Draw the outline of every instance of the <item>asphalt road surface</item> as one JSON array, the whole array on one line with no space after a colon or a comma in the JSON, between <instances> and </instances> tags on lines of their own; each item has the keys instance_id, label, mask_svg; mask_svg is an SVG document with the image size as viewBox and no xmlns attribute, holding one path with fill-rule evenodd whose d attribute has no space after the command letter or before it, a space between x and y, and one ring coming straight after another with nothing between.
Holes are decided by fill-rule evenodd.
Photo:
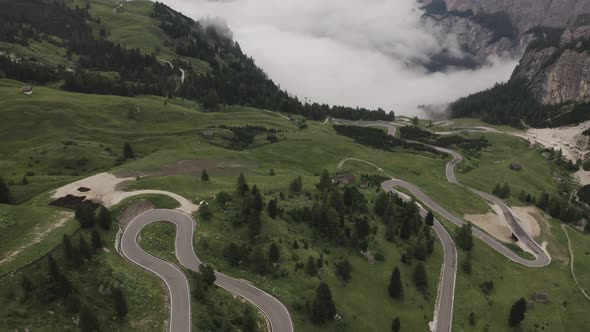
<instances>
[{"instance_id":1,"label":"asphalt road surface","mask_svg":"<svg viewBox=\"0 0 590 332\"><path fill-rule=\"evenodd\" d=\"M166 284L169 291L170 302L170 309L169 332L183 332L191 330L191 315L190 288L186 277L182 271L174 265L147 253L137 244L137 239L142 228L152 223L160 221L167 221L173 223L177 229L175 243L175 251L178 261L185 267L194 271L198 271L201 262L196 255L193 246L193 238L195 222L191 216L178 210L159 209L147 211L139 215L127 224L121 239L121 250L124 256L134 263L159 276ZM293 332L293 324L289 313L284 305L271 295L249 284L216 272L216 285L229 291L247 300L257 307L267 317L272 332Z\"/></svg>"},{"instance_id":2,"label":"asphalt road surface","mask_svg":"<svg viewBox=\"0 0 590 332\"><path fill-rule=\"evenodd\" d=\"M429 145L440 152L449 154L453 159L446 164L445 171L448 182L457 185L464 187L491 203L497 204L501 208L513 234L524 244L534 252L535 260L529 260L521 257L481 229L473 226L473 234L494 249L512 261L528 267L542 267L547 265L552 261L548 255L524 230L509 206L500 199L494 196L462 184L456 178L454 171L457 164L462 161L462 156L456 151ZM443 268L435 312L435 331L442 332L451 332L457 264L457 256L456 247L452 238L436 217L433 228L441 241L444 253ZM425 206L432 211L459 226L463 225L466 221L446 210L424 193L416 186L408 182L393 178L382 183L382 187L385 191L396 193L395 188L404 188L414 196ZM387 128L389 135L394 136L396 132L396 127L386 121L370 122L359 121L352 123L344 120L334 119L333 122L340 124L352 124L364 126L378 126ZM424 217L427 211L424 207L420 206L421 213ZM425 144L420 142L415 143Z\"/></svg>"}]
</instances>

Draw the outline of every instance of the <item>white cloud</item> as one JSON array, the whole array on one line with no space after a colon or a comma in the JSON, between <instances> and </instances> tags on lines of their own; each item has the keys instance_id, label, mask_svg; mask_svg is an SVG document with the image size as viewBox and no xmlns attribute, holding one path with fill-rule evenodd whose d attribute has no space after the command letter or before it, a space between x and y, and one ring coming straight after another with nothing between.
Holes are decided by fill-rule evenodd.
<instances>
[{"instance_id":1,"label":"white cloud","mask_svg":"<svg viewBox=\"0 0 590 332\"><path fill-rule=\"evenodd\" d=\"M322 103L392 109L398 114L416 114L418 104L442 104L476 91L490 87L496 82L508 79L517 61L491 60L490 65L476 70L462 70L445 73L427 73L420 68L408 65L413 60L422 59L444 48L455 54L459 53L453 36L441 36L438 32L424 26L420 21L421 13L415 0L244 0L222 1L188 0L163 0L166 4L195 19L206 17L222 17L227 21L243 51L254 58L257 64L266 71L273 80L291 93Z\"/></svg>"}]
</instances>

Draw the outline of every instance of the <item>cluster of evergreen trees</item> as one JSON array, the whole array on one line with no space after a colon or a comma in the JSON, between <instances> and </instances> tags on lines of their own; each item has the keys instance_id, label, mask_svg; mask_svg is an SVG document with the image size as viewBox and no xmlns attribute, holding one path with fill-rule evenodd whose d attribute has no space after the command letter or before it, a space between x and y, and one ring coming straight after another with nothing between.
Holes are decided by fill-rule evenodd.
<instances>
[{"instance_id":1,"label":"cluster of evergreen trees","mask_svg":"<svg viewBox=\"0 0 590 332\"><path fill-rule=\"evenodd\" d=\"M229 148L236 150L243 150L248 148L253 143L256 136L263 134L273 135L278 133L279 130L272 128L268 128L261 126L254 125L238 126L232 126L220 125L219 128L226 129L232 132L233 136L226 139L229 143ZM279 140L275 135L275 139L269 139L271 142Z\"/></svg>"},{"instance_id":2,"label":"cluster of evergreen trees","mask_svg":"<svg viewBox=\"0 0 590 332\"><path fill-rule=\"evenodd\" d=\"M339 125L335 125L334 128L338 134L354 139L357 143L366 145L387 151L393 151L397 148L404 148L429 152L437 154L438 153L435 149L420 143L408 142L389 135L381 130L377 128L355 126Z\"/></svg>"},{"instance_id":3,"label":"cluster of evergreen trees","mask_svg":"<svg viewBox=\"0 0 590 332\"><path fill-rule=\"evenodd\" d=\"M63 88L70 91L128 96L139 94L150 94L171 97L175 96L200 101L208 111L217 111L219 104L235 104L301 115L309 119L322 120L327 116L355 120L394 120L394 112L386 112L381 109L374 110L313 103L303 103L280 88L255 64L253 59L243 54L238 44L212 26L205 27L160 3L154 3L152 17L160 21L160 28L170 37L168 44L178 54L203 60L211 65L211 71L204 75L194 71L190 64L175 60L174 64L186 70L185 82L179 86L176 79L171 79L176 70L164 63L159 62L154 54L143 54L137 49L128 49L105 39L108 34L102 27L97 35L93 31L91 22L100 26L100 19L91 17L86 8L69 8L62 2L50 2L31 0L9 4L0 17L5 24L0 25L0 38L10 42L24 43L42 34L59 37L63 42L68 57L78 56L78 68L73 72L67 72L62 68L52 68L34 61L13 62L6 58L0 59L0 71L10 78L42 84L49 81L64 80ZM99 72L117 72L116 76L103 74Z\"/></svg>"},{"instance_id":4,"label":"cluster of evergreen trees","mask_svg":"<svg viewBox=\"0 0 590 332\"><path fill-rule=\"evenodd\" d=\"M492 194L498 197L506 199L510 197L511 189L509 184L507 183L502 184L504 185L498 184L496 185L492 192Z\"/></svg>"},{"instance_id":5,"label":"cluster of evergreen trees","mask_svg":"<svg viewBox=\"0 0 590 332\"><path fill-rule=\"evenodd\" d=\"M404 126L400 128L399 127L400 133L400 137L404 139L416 140L425 139L431 138L435 134L428 130L425 130L417 126Z\"/></svg>"},{"instance_id":6,"label":"cluster of evergreen trees","mask_svg":"<svg viewBox=\"0 0 590 332\"><path fill-rule=\"evenodd\" d=\"M479 118L486 122L493 124L504 124L519 128L523 127L523 121L530 125L534 125L542 123L552 114L554 107L542 105L537 101L528 87L527 82L521 79L512 79L507 82L498 84L487 90L473 94L459 99L451 104L450 109L452 117L472 117Z\"/></svg>"},{"instance_id":7,"label":"cluster of evergreen trees","mask_svg":"<svg viewBox=\"0 0 590 332\"><path fill-rule=\"evenodd\" d=\"M385 236L386 240L397 244L404 253L402 255L402 262L410 264L413 259L420 261L424 261L433 252L435 240L430 226L433 224L433 216L429 213L425 221L420 215L418 208L414 202L405 202L396 195L392 196L382 191L376 199L374 205L374 210L375 214L381 217L383 222L386 226Z\"/></svg>"},{"instance_id":8,"label":"cluster of evergreen trees","mask_svg":"<svg viewBox=\"0 0 590 332\"><path fill-rule=\"evenodd\" d=\"M312 205L295 208L287 211L287 215L295 222L306 222L315 232L318 237L338 245L358 247L366 251L368 238L375 230L365 213L368 211L367 202L363 194L355 187L349 186L339 187L334 185L329 172L325 170L320 173L320 181L316 186L320 193L315 195ZM296 177L294 187L299 188L299 181Z\"/></svg>"},{"instance_id":9,"label":"cluster of evergreen trees","mask_svg":"<svg viewBox=\"0 0 590 332\"><path fill-rule=\"evenodd\" d=\"M99 322L96 312L89 303L83 302L79 296L80 292L70 280L75 275L79 274L80 268L97 254L97 250L103 247L99 231L95 229L91 232L91 243L89 244L85 235L87 231L78 232L79 245L75 247L70 236L64 234L62 239L63 259L58 260L54 258L55 252L46 256L46 269L39 268L40 273L39 280L32 280L30 275L23 274L20 282L20 286L26 299L33 301L39 301L44 304L59 302L69 314L78 315L79 319L79 325L82 331L91 331L100 330ZM127 301L124 291L118 287L110 287L110 297L113 312L120 318L126 317L128 311ZM106 220L111 218L110 213L106 208L101 208L98 219L103 227L111 225ZM82 219L91 217L80 212L75 215L82 225Z\"/></svg>"}]
</instances>

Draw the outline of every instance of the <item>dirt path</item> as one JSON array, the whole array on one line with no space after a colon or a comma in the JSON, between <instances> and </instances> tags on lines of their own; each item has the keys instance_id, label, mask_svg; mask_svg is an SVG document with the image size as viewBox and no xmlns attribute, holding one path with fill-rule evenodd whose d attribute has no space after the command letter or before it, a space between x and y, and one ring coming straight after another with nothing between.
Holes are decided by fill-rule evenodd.
<instances>
[{"instance_id":1,"label":"dirt path","mask_svg":"<svg viewBox=\"0 0 590 332\"><path fill-rule=\"evenodd\" d=\"M120 2L119 6L113 9L113 13L117 13L119 9L123 7L123 2Z\"/></svg>"},{"instance_id":2,"label":"dirt path","mask_svg":"<svg viewBox=\"0 0 590 332\"><path fill-rule=\"evenodd\" d=\"M574 272L574 254L569 235L566 229L567 227L566 225L562 224L561 226L565 234L568 241L568 247L570 255L570 270L573 278L577 286L585 297L589 300L590 300L590 295L582 288L577 279Z\"/></svg>"},{"instance_id":3,"label":"dirt path","mask_svg":"<svg viewBox=\"0 0 590 332\"><path fill-rule=\"evenodd\" d=\"M64 226L67 221L71 219L75 215L71 212L63 211L59 213L61 214L61 218L52 224L44 230L36 233L35 237L31 241L12 251L7 253L6 257L5 257L0 260L0 264L8 262L18 255L23 251L29 247L35 244L39 243L50 233L54 230L63 226ZM39 231L38 226L36 226L34 231Z\"/></svg>"}]
</instances>

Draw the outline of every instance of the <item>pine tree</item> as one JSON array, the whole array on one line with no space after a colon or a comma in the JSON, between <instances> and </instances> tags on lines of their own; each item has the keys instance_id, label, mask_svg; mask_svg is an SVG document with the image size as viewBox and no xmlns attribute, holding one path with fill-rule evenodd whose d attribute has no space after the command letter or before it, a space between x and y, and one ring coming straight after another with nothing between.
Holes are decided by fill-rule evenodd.
<instances>
[{"instance_id":1,"label":"pine tree","mask_svg":"<svg viewBox=\"0 0 590 332\"><path fill-rule=\"evenodd\" d=\"M267 207L267 211L269 215L272 219L275 219L277 217L278 213L277 201L276 198L270 200Z\"/></svg>"},{"instance_id":2,"label":"pine tree","mask_svg":"<svg viewBox=\"0 0 590 332\"><path fill-rule=\"evenodd\" d=\"M271 262L273 263L277 263L280 257L280 251L278 246L273 242L270 246L269 249L269 257Z\"/></svg>"},{"instance_id":3,"label":"pine tree","mask_svg":"<svg viewBox=\"0 0 590 332\"><path fill-rule=\"evenodd\" d=\"M336 274L342 281L347 282L351 279L352 265L348 259L346 258L340 260L335 264Z\"/></svg>"},{"instance_id":4,"label":"pine tree","mask_svg":"<svg viewBox=\"0 0 590 332\"><path fill-rule=\"evenodd\" d=\"M412 124L417 127L418 125L419 127L419 119L416 115L412 120Z\"/></svg>"},{"instance_id":5,"label":"pine tree","mask_svg":"<svg viewBox=\"0 0 590 332\"><path fill-rule=\"evenodd\" d=\"M399 299L403 297L403 286L401 280L401 276L399 268L396 266L393 271L390 278L390 282L388 288L388 290L389 294L392 298Z\"/></svg>"},{"instance_id":6,"label":"pine tree","mask_svg":"<svg viewBox=\"0 0 590 332\"><path fill-rule=\"evenodd\" d=\"M4 181L4 179L0 177L0 204L12 204L13 202L13 198L12 196L9 188Z\"/></svg>"},{"instance_id":7,"label":"pine tree","mask_svg":"<svg viewBox=\"0 0 590 332\"><path fill-rule=\"evenodd\" d=\"M264 204L261 193L259 191L255 185L252 189L256 188L256 190L253 194L254 198L253 205L254 203L254 209L259 213L261 212L264 206Z\"/></svg>"},{"instance_id":8,"label":"pine tree","mask_svg":"<svg viewBox=\"0 0 590 332\"><path fill-rule=\"evenodd\" d=\"M85 239L83 235L80 235L79 246L79 250L83 258L88 259L90 259L92 255L92 252Z\"/></svg>"},{"instance_id":9,"label":"pine tree","mask_svg":"<svg viewBox=\"0 0 590 332\"><path fill-rule=\"evenodd\" d=\"M49 275L52 280L56 282L60 279L60 271L58 266L55 260L51 254L50 253L47 257L48 261L48 267Z\"/></svg>"},{"instance_id":10,"label":"pine tree","mask_svg":"<svg viewBox=\"0 0 590 332\"><path fill-rule=\"evenodd\" d=\"M208 265L200 264L199 267L199 272L201 275L202 279L208 287L213 286L216 280L215 272L212 267Z\"/></svg>"},{"instance_id":11,"label":"pine tree","mask_svg":"<svg viewBox=\"0 0 590 332\"><path fill-rule=\"evenodd\" d=\"M203 106L207 112L215 112L219 110L219 106L220 100L219 96L216 90L212 89L209 89L203 100Z\"/></svg>"},{"instance_id":12,"label":"pine tree","mask_svg":"<svg viewBox=\"0 0 590 332\"><path fill-rule=\"evenodd\" d=\"M473 242L472 227L471 223L467 222L468 223L464 223L458 231L456 238L457 238L457 243L459 247L467 251L470 251L473 247L474 243Z\"/></svg>"},{"instance_id":13,"label":"pine tree","mask_svg":"<svg viewBox=\"0 0 590 332\"><path fill-rule=\"evenodd\" d=\"M201 180L205 182L209 182L209 176L206 169L203 169L201 177Z\"/></svg>"},{"instance_id":14,"label":"pine tree","mask_svg":"<svg viewBox=\"0 0 590 332\"><path fill-rule=\"evenodd\" d=\"M293 180L290 185L290 188L291 192L296 193L301 193L303 188L302 180L300 176L299 176Z\"/></svg>"},{"instance_id":15,"label":"pine tree","mask_svg":"<svg viewBox=\"0 0 590 332\"><path fill-rule=\"evenodd\" d=\"M62 241L64 249L64 253L66 258L71 261L73 258L73 249L71 241L69 236L65 234L62 237Z\"/></svg>"},{"instance_id":16,"label":"pine tree","mask_svg":"<svg viewBox=\"0 0 590 332\"><path fill-rule=\"evenodd\" d=\"M315 325L320 325L326 322L326 321L333 320L336 313L335 305L333 301L331 292L329 287L326 283L322 282L318 287L314 298L311 307L311 320Z\"/></svg>"},{"instance_id":17,"label":"pine tree","mask_svg":"<svg viewBox=\"0 0 590 332\"><path fill-rule=\"evenodd\" d=\"M105 230L109 230L112 224L112 216L110 212L106 207L102 206L101 206L99 210L99 215L98 217L100 226Z\"/></svg>"},{"instance_id":18,"label":"pine tree","mask_svg":"<svg viewBox=\"0 0 590 332\"><path fill-rule=\"evenodd\" d=\"M329 195L330 205L337 211L344 211L344 202L341 195L339 190L335 188Z\"/></svg>"},{"instance_id":19,"label":"pine tree","mask_svg":"<svg viewBox=\"0 0 590 332\"><path fill-rule=\"evenodd\" d=\"M526 306L527 304L525 298L521 298L515 302L512 306L510 312L508 321L509 321L510 326L515 326L519 325L521 321L525 319Z\"/></svg>"},{"instance_id":20,"label":"pine tree","mask_svg":"<svg viewBox=\"0 0 590 332\"><path fill-rule=\"evenodd\" d=\"M91 239L93 248L96 250L101 249L103 245L102 239L99 232L95 229L94 229L91 234Z\"/></svg>"},{"instance_id":21,"label":"pine tree","mask_svg":"<svg viewBox=\"0 0 590 332\"><path fill-rule=\"evenodd\" d=\"M500 184L496 184L496 185L493 190L492 193L494 195L500 197L502 193L502 190Z\"/></svg>"},{"instance_id":22,"label":"pine tree","mask_svg":"<svg viewBox=\"0 0 590 332\"><path fill-rule=\"evenodd\" d=\"M271 176L275 176L275 174L274 169L270 169L269 175Z\"/></svg>"},{"instance_id":23,"label":"pine tree","mask_svg":"<svg viewBox=\"0 0 590 332\"><path fill-rule=\"evenodd\" d=\"M414 282L418 290L424 292L428 289L427 273L426 269L423 263L419 262L414 271Z\"/></svg>"},{"instance_id":24,"label":"pine tree","mask_svg":"<svg viewBox=\"0 0 590 332\"><path fill-rule=\"evenodd\" d=\"M414 258L416 258L418 260L424 261L426 258L426 247L423 241L421 240L419 240L416 244L414 250Z\"/></svg>"},{"instance_id":25,"label":"pine tree","mask_svg":"<svg viewBox=\"0 0 590 332\"><path fill-rule=\"evenodd\" d=\"M126 159L133 159L135 158L135 154L134 151L129 143L125 142L127 143L124 143L123 152L123 157Z\"/></svg>"},{"instance_id":26,"label":"pine tree","mask_svg":"<svg viewBox=\"0 0 590 332\"><path fill-rule=\"evenodd\" d=\"M112 289L112 294L111 294L115 311L119 317L124 317L127 315L128 311L127 300L125 295L121 288L116 287Z\"/></svg>"},{"instance_id":27,"label":"pine tree","mask_svg":"<svg viewBox=\"0 0 590 332\"><path fill-rule=\"evenodd\" d=\"M317 183L317 187L320 191L325 192L331 191L333 189L333 185L329 172L325 169L321 172L320 176L320 180L318 184Z\"/></svg>"},{"instance_id":28,"label":"pine tree","mask_svg":"<svg viewBox=\"0 0 590 332\"><path fill-rule=\"evenodd\" d=\"M308 258L308 259L305 270L308 275L313 276L317 275L317 266L313 257L310 255Z\"/></svg>"},{"instance_id":29,"label":"pine tree","mask_svg":"<svg viewBox=\"0 0 590 332\"><path fill-rule=\"evenodd\" d=\"M23 176L21 181L22 185L28 185L29 183L28 178L27 180L26 176Z\"/></svg>"},{"instance_id":30,"label":"pine tree","mask_svg":"<svg viewBox=\"0 0 590 332\"><path fill-rule=\"evenodd\" d=\"M95 220L94 211L90 206L86 205L82 205L82 206L77 207L75 211L75 219L77 219L80 224L82 228L91 228L94 224Z\"/></svg>"},{"instance_id":31,"label":"pine tree","mask_svg":"<svg viewBox=\"0 0 590 332\"><path fill-rule=\"evenodd\" d=\"M434 216L432 212L433 211L428 211L427 216L426 214L425 221L426 225L431 226L433 226L434 222Z\"/></svg>"},{"instance_id":32,"label":"pine tree","mask_svg":"<svg viewBox=\"0 0 590 332\"><path fill-rule=\"evenodd\" d=\"M237 180L237 192L242 196L244 196L245 193L249 191L249 187L247 183L246 179L243 173L240 173Z\"/></svg>"},{"instance_id":33,"label":"pine tree","mask_svg":"<svg viewBox=\"0 0 590 332\"><path fill-rule=\"evenodd\" d=\"M392 323L392 327L391 328L392 332L399 332L401 327L400 319L397 317L395 317Z\"/></svg>"},{"instance_id":34,"label":"pine tree","mask_svg":"<svg viewBox=\"0 0 590 332\"><path fill-rule=\"evenodd\" d=\"M511 189L509 184L508 183L504 183L504 184L501 191L502 193L502 198L509 198L511 193Z\"/></svg>"},{"instance_id":35,"label":"pine tree","mask_svg":"<svg viewBox=\"0 0 590 332\"><path fill-rule=\"evenodd\" d=\"M254 241L256 237L260 234L262 227L262 223L259 215L256 210L252 209L247 216L248 234L251 241Z\"/></svg>"}]
</instances>

